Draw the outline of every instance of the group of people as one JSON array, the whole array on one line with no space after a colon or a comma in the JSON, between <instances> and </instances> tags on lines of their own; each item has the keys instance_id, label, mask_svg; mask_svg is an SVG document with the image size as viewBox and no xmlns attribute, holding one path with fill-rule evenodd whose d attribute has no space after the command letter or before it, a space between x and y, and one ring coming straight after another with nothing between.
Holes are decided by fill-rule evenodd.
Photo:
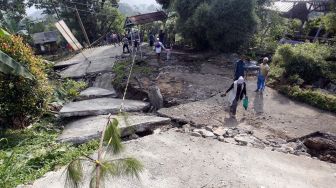
<instances>
[{"instance_id":1,"label":"group of people","mask_svg":"<svg viewBox=\"0 0 336 188\"><path fill-rule=\"evenodd\" d=\"M130 53L130 46L132 46L137 50L140 44L140 35L136 32L138 31L133 32L129 31L128 33L125 33L122 39L123 49L123 53ZM127 51L124 50L126 49Z\"/></svg>"},{"instance_id":2,"label":"group of people","mask_svg":"<svg viewBox=\"0 0 336 188\"><path fill-rule=\"evenodd\" d=\"M121 35L114 32L110 32L112 33L108 33L106 36L106 40L107 44L120 45L121 37Z\"/></svg>"},{"instance_id":3,"label":"group of people","mask_svg":"<svg viewBox=\"0 0 336 188\"><path fill-rule=\"evenodd\" d=\"M247 93L246 90L246 83L244 78L245 76L245 65L244 58L239 59L235 64L234 77L234 81L231 85L230 88L221 96L223 97L225 96L230 92L228 99L230 104L230 115L231 117L235 117L237 109L239 102L245 98L248 99ZM269 60L266 56L265 58L263 58L262 62L259 67L257 78L257 87L255 91L256 92L262 93L263 92L265 88L265 84L269 74L270 68L268 64Z\"/></svg>"}]
</instances>

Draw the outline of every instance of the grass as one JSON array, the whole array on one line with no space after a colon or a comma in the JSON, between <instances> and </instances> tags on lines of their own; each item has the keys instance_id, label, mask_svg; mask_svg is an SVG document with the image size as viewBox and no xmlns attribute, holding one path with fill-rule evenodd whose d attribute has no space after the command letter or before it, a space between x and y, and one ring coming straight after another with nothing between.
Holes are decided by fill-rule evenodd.
<instances>
[{"instance_id":1,"label":"grass","mask_svg":"<svg viewBox=\"0 0 336 188\"><path fill-rule=\"evenodd\" d=\"M124 82L129 74L129 70L132 63L130 60L125 60L127 61L121 61L115 64L113 68L113 71L115 74L116 75L113 81L114 84L119 85ZM136 64L134 65L133 70L133 75L141 74L142 75L150 75L153 71L152 67L146 66L146 62L143 62L144 66L143 66Z\"/></svg>"},{"instance_id":2,"label":"grass","mask_svg":"<svg viewBox=\"0 0 336 188\"><path fill-rule=\"evenodd\" d=\"M76 146L68 144L55 142L60 132L53 124L56 122L45 119L35 124L34 124L32 128L23 130L4 130L0 131L0 188L10 188L22 184L26 184L43 176L46 172L58 169L80 156L91 154L97 149L99 144L96 140L82 145Z\"/></svg>"},{"instance_id":3,"label":"grass","mask_svg":"<svg viewBox=\"0 0 336 188\"><path fill-rule=\"evenodd\" d=\"M308 104L321 109L336 113L336 96L331 94L323 93L319 91L315 90L307 89L302 89L297 86L281 86L280 88L279 86L279 91L284 94L291 98Z\"/></svg>"}]
</instances>

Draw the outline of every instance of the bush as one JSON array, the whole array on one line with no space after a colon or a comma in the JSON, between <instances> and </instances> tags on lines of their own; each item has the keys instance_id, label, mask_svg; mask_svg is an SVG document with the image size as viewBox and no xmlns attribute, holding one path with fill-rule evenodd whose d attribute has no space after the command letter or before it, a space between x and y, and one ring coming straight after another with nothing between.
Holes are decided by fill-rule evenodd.
<instances>
[{"instance_id":1,"label":"bush","mask_svg":"<svg viewBox=\"0 0 336 188\"><path fill-rule=\"evenodd\" d=\"M66 102L66 101L75 99L80 93L80 91L81 91L87 88L87 84L85 82L81 81L76 81L71 79L67 79L61 82L58 82L54 84L55 92L54 92L52 101L55 102Z\"/></svg>"},{"instance_id":2,"label":"bush","mask_svg":"<svg viewBox=\"0 0 336 188\"><path fill-rule=\"evenodd\" d=\"M15 128L22 128L27 126L44 113L47 108L47 105L52 92L51 86L50 88L45 71L45 65L40 58L34 56L30 47L22 42L22 38L17 36L10 36L8 37L0 37L0 49L18 62L26 67L33 74L35 78L34 80L30 80L17 76L0 74L0 118L6 127Z\"/></svg>"},{"instance_id":3,"label":"bush","mask_svg":"<svg viewBox=\"0 0 336 188\"><path fill-rule=\"evenodd\" d=\"M331 55L331 48L327 46L314 43L304 43L296 46L286 45L279 46L273 58L273 62L274 66L279 66L285 70L283 76L288 79L290 76L297 75L304 80L306 84L311 84L315 81L319 80L322 77L326 77L328 72L330 73L329 69L331 64L325 60Z\"/></svg>"},{"instance_id":4,"label":"bush","mask_svg":"<svg viewBox=\"0 0 336 188\"><path fill-rule=\"evenodd\" d=\"M299 101L304 102L316 107L333 112L336 112L336 96L334 95L329 94L320 92L321 91L316 91L308 89L304 90L300 88L297 86L292 87L288 86L284 86L280 88L280 92L290 97Z\"/></svg>"}]
</instances>

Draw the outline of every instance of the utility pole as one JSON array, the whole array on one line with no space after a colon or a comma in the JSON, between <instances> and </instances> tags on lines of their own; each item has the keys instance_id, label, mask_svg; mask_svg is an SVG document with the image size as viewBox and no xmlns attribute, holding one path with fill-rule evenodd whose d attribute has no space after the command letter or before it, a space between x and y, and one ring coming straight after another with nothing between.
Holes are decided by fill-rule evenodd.
<instances>
[{"instance_id":1,"label":"utility pole","mask_svg":"<svg viewBox=\"0 0 336 188\"><path fill-rule=\"evenodd\" d=\"M77 7L75 7L77 19L78 19L81 29L84 35L85 39L88 44L88 46L90 46L90 42L87 34L81 19L78 11Z\"/></svg>"}]
</instances>

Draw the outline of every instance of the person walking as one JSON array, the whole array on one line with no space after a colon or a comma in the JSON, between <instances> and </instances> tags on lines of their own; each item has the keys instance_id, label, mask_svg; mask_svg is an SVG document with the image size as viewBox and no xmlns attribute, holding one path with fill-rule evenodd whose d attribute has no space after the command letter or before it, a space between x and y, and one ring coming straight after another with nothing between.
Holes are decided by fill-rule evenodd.
<instances>
[{"instance_id":1,"label":"person walking","mask_svg":"<svg viewBox=\"0 0 336 188\"><path fill-rule=\"evenodd\" d=\"M225 94L220 95L223 97L225 96L230 92L228 99L230 104L230 117L231 117L235 118L238 104L239 104L240 100L242 100L244 96L247 98L246 88L246 84L244 79L241 75L239 78L232 83L230 87L225 93Z\"/></svg>"},{"instance_id":2,"label":"person walking","mask_svg":"<svg viewBox=\"0 0 336 188\"><path fill-rule=\"evenodd\" d=\"M125 35L123 39L122 38L123 46L123 53L125 53L125 47L127 49L127 53L130 53L129 46L129 41L126 35Z\"/></svg>"},{"instance_id":3,"label":"person walking","mask_svg":"<svg viewBox=\"0 0 336 188\"><path fill-rule=\"evenodd\" d=\"M154 45L155 39L155 36L151 33L153 32L150 32L149 37L150 48L151 47L155 46Z\"/></svg>"},{"instance_id":4,"label":"person walking","mask_svg":"<svg viewBox=\"0 0 336 188\"><path fill-rule=\"evenodd\" d=\"M242 55L240 59L235 63L234 79L235 80L239 80L237 79L241 76L244 77L245 73L245 57Z\"/></svg>"},{"instance_id":5,"label":"person walking","mask_svg":"<svg viewBox=\"0 0 336 188\"><path fill-rule=\"evenodd\" d=\"M269 74L270 68L268 64L267 64L269 60L266 56L264 59L263 57L263 61L261 65L260 64L259 74L258 72L257 88L255 92L263 92L265 88L265 84Z\"/></svg>"},{"instance_id":6,"label":"person walking","mask_svg":"<svg viewBox=\"0 0 336 188\"><path fill-rule=\"evenodd\" d=\"M166 49L158 37L155 44L155 51L157 56L157 60L159 64L161 61L161 55L162 49L166 50Z\"/></svg>"}]
</instances>

